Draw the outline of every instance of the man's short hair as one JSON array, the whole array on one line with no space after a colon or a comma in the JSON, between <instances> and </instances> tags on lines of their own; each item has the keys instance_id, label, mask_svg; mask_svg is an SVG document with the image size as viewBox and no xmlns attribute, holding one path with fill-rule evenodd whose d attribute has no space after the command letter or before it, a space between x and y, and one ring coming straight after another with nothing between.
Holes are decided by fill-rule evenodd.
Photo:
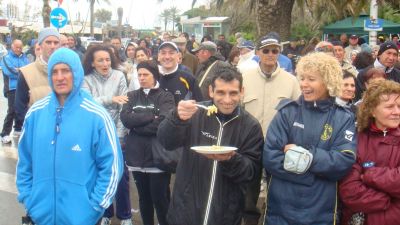
<instances>
[{"instance_id":1,"label":"man's short hair","mask_svg":"<svg viewBox=\"0 0 400 225\"><path fill-rule=\"evenodd\" d=\"M231 66L225 65L221 65L223 66L217 66L213 77L211 83L212 88L214 89L215 87L215 81L218 79L220 79L226 82L231 82L234 80L238 80L239 82L239 88L241 91L243 84L243 78L241 73L235 68Z\"/></svg>"},{"instance_id":2,"label":"man's short hair","mask_svg":"<svg viewBox=\"0 0 400 225\"><path fill-rule=\"evenodd\" d=\"M118 39L121 44L122 42L121 37L117 36L115 36L111 38L111 40L114 39Z\"/></svg>"}]
</instances>

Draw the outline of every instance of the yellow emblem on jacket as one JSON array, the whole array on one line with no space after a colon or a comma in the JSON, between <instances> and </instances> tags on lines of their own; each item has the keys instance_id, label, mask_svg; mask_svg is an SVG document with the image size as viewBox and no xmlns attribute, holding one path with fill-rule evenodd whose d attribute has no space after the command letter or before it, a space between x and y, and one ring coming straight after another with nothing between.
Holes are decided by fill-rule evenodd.
<instances>
[{"instance_id":1,"label":"yellow emblem on jacket","mask_svg":"<svg viewBox=\"0 0 400 225\"><path fill-rule=\"evenodd\" d=\"M332 126L328 124L325 124L324 127L324 129L321 135L321 140L326 141L331 138L333 130Z\"/></svg>"},{"instance_id":2,"label":"yellow emblem on jacket","mask_svg":"<svg viewBox=\"0 0 400 225\"><path fill-rule=\"evenodd\" d=\"M189 90L190 86L189 88L189 83L188 82L185 78L181 77L179 78L181 82L185 85L186 89Z\"/></svg>"}]
</instances>

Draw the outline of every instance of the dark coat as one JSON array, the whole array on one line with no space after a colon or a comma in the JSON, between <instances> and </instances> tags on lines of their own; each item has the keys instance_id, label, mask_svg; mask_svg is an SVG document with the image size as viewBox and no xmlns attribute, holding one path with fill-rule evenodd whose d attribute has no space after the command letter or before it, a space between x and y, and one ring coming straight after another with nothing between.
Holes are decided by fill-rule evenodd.
<instances>
[{"instance_id":1,"label":"dark coat","mask_svg":"<svg viewBox=\"0 0 400 225\"><path fill-rule=\"evenodd\" d=\"M202 225L207 214L209 216L206 225L238 225L241 221L241 213L244 207L244 195L246 184L254 178L261 165L261 152L263 143L262 130L255 118L239 107L235 113L224 121L215 115L207 116L205 110L200 110L188 121L181 121L177 116L176 111L172 111L160 125L157 136L161 144L168 149L175 149L180 146L184 147L183 153L176 170L176 179L168 215L169 224L178 225ZM189 148L193 146L200 146L202 145L212 145L233 146L238 148L237 152L230 160L218 162L211 160ZM206 211L209 199L209 211Z\"/></svg>"},{"instance_id":2,"label":"dark coat","mask_svg":"<svg viewBox=\"0 0 400 225\"><path fill-rule=\"evenodd\" d=\"M152 152L152 146L151 141L156 135L159 124L165 117L169 110L175 107L173 95L159 88L150 90L147 96L141 88L137 90L129 92L128 95L129 100L128 103L123 105L123 108L120 114L120 118L124 126L129 129L129 134L125 137L126 147L125 159L128 166L132 167L149 168L154 167Z\"/></svg>"},{"instance_id":3,"label":"dark coat","mask_svg":"<svg viewBox=\"0 0 400 225\"><path fill-rule=\"evenodd\" d=\"M159 81L160 83L160 87L166 91L171 93L174 97L175 102L177 106L179 101L193 99L197 101L202 101L203 97L196 81L192 74L186 71L179 69L173 73L161 76Z\"/></svg>"}]
</instances>

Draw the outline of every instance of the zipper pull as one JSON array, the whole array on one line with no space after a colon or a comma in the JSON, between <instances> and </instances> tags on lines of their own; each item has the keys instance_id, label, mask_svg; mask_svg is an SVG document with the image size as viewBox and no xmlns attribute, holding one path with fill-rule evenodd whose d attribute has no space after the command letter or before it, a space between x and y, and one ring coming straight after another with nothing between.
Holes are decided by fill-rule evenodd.
<instances>
[{"instance_id":1,"label":"zipper pull","mask_svg":"<svg viewBox=\"0 0 400 225\"><path fill-rule=\"evenodd\" d=\"M317 107L317 104L315 100L314 103L314 107Z\"/></svg>"},{"instance_id":2,"label":"zipper pull","mask_svg":"<svg viewBox=\"0 0 400 225\"><path fill-rule=\"evenodd\" d=\"M384 136L385 137L387 133L387 132L386 128L383 132Z\"/></svg>"}]
</instances>

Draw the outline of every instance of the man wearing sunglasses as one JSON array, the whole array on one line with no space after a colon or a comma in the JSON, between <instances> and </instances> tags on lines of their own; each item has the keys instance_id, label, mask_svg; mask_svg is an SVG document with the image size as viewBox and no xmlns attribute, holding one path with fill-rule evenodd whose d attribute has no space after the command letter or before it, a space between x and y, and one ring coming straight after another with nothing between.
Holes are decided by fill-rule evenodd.
<instances>
[{"instance_id":1,"label":"man wearing sunglasses","mask_svg":"<svg viewBox=\"0 0 400 225\"><path fill-rule=\"evenodd\" d=\"M295 76L285 71L279 64L278 59L281 52L281 46L279 42L279 38L274 33L270 33L258 40L256 47L256 54L260 59L258 66L243 72L243 83L244 91L243 104L244 108L258 120L262 127L264 137L271 121L276 113L276 107L282 99L286 98L296 100L300 95L300 88ZM256 180L255 178L247 187L246 201L244 217L244 221L246 225L258 224L260 213L256 206L260 191L261 169Z\"/></svg>"}]
</instances>

